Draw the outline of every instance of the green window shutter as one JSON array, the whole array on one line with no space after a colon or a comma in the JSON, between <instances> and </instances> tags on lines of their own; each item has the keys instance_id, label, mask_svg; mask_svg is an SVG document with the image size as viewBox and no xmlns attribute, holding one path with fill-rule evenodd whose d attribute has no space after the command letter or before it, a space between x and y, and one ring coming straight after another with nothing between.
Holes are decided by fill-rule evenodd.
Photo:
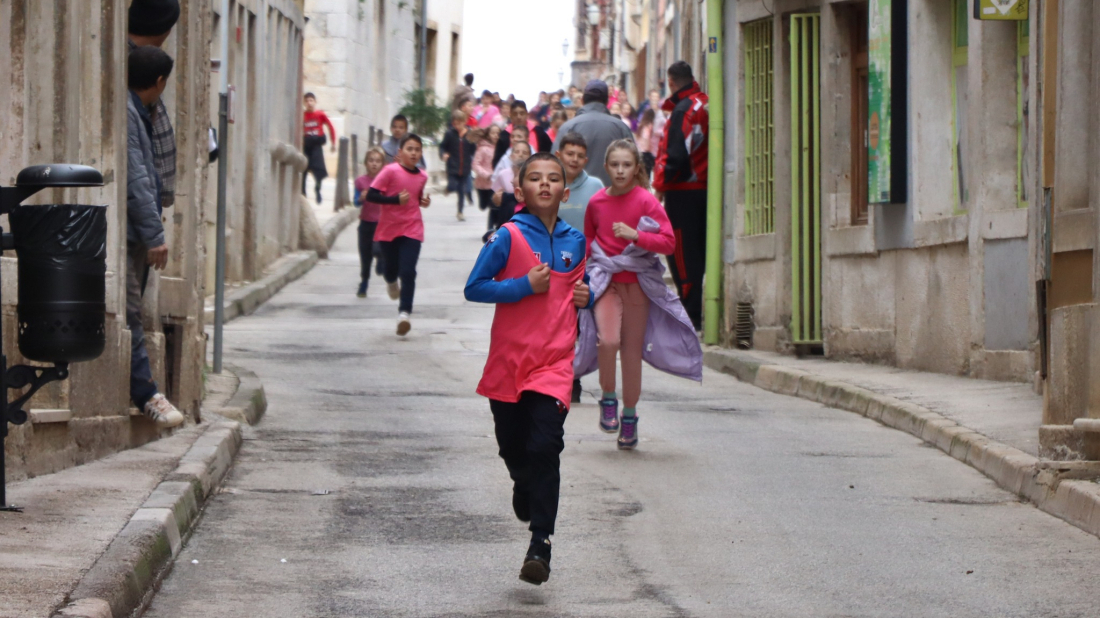
<instances>
[{"instance_id":1,"label":"green window shutter","mask_svg":"<svg viewBox=\"0 0 1100 618\"><path fill-rule=\"evenodd\" d=\"M747 24L743 28L745 59L744 65L745 83L744 112L745 166L745 235L752 235L774 233L774 127L772 98L773 94L773 20L769 18Z\"/></svg>"}]
</instances>

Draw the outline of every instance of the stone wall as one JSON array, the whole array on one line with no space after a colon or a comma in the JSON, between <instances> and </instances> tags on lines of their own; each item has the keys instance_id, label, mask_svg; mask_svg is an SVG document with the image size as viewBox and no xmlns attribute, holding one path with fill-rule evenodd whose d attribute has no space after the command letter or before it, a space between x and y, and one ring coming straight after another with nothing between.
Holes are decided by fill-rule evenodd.
<instances>
[{"instance_id":1,"label":"stone wall","mask_svg":"<svg viewBox=\"0 0 1100 618\"><path fill-rule=\"evenodd\" d=\"M32 421L20 426L9 426L5 461L9 480L53 472L157 439L159 430L131 407L129 400L130 333L125 324L125 237L127 0L0 0L0 46L9 60L0 66L0 184L11 185L18 171L28 165L61 162L91 165L103 172L106 183L103 188L44 191L25 203L87 203L108 205L107 346L98 360L72 365L70 380L46 387L27 404ZM176 60L165 98L175 131L178 149L176 202L163 215L170 252L168 269L150 276L145 296L146 333L154 374L162 391L189 416L196 416L202 399L205 346L202 312L207 282L207 248L213 244L215 166L208 162L208 129L217 125L216 84L211 84L210 59L220 55L212 46L215 20L210 0L181 0L181 18L163 48ZM298 199L294 152L279 147L282 142L293 143L300 132L298 107L302 16L300 0L250 0L230 3L243 33L228 62L238 88L235 125L230 142L232 190L229 199L231 279L251 278L282 253L297 248ZM16 260L11 254L1 259L3 350L12 365L23 362L16 348Z\"/></svg>"},{"instance_id":2,"label":"stone wall","mask_svg":"<svg viewBox=\"0 0 1100 618\"><path fill-rule=\"evenodd\" d=\"M390 119L403 106L404 92L415 87L416 42L414 38L414 10L417 3L401 0L306 0L304 13L310 18L305 30L304 89L317 95L319 107L328 113L340 137L356 134L361 160L368 145L371 127L388 133ZM330 174L335 176L336 156L326 152Z\"/></svg>"}]
</instances>

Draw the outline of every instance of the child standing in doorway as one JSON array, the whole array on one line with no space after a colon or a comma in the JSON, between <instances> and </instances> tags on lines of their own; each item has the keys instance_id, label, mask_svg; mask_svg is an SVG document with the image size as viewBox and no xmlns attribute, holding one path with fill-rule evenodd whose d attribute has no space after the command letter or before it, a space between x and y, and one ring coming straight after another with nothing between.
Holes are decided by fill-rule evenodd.
<instances>
[{"instance_id":1,"label":"child standing in doorway","mask_svg":"<svg viewBox=\"0 0 1100 618\"><path fill-rule=\"evenodd\" d=\"M381 204L370 202L367 198L370 186L381 171L385 165L385 154L381 147L376 146L368 150L365 160L366 173L355 180L355 203L360 206L360 222L358 232L358 244L361 266L361 279L357 293L357 297L362 298L366 297L373 255L374 238L381 212Z\"/></svg>"},{"instance_id":2,"label":"child standing in doorway","mask_svg":"<svg viewBox=\"0 0 1100 618\"><path fill-rule=\"evenodd\" d=\"M496 304L488 359L477 392L490 399L499 451L513 481L512 509L519 520L530 523L531 541L519 574L522 581L538 585L549 579L551 551L550 537L554 532L560 488L560 455L564 448L564 423L569 409L578 308L590 307L590 294L585 279L585 242L582 234L557 218L558 205L567 194L563 165L547 152L530 157L520 168L515 194L527 207L506 224L484 245L465 288L466 300Z\"/></svg>"},{"instance_id":3,"label":"child standing in doorway","mask_svg":"<svg viewBox=\"0 0 1100 618\"><path fill-rule=\"evenodd\" d=\"M664 269L657 254L668 255L675 250L676 243L670 222L662 206L648 189L649 182L640 151L631 139L613 141L606 151L605 168L611 178L611 186L596 193L589 202L585 215L585 234L588 245L588 270L596 303L592 315L581 315L580 341L575 367L577 376L589 373L597 367L602 391L600 428L607 433L618 432L618 449L634 449L638 443L636 407L641 395L643 359L655 367L675 375L702 381L702 350L690 320L676 294L665 285L663 278ZM616 360L621 356L624 410L620 421L616 389Z\"/></svg>"},{"instance_id":4,"label":"child standing in doorway","mask_svg":"<svg viewBox=\"0 0 1100 618\"><path fill-rule=\"evenodd\" d=\"M403 337L410 331L418 260L424 237L424 225L421 210L430 206L431 199L424 191L428 176L416 166L422 156L422 139L414 134L407 134L400 141L396 162L383 168L368 189L367 201L383 205L375 235L382 248L384 263L384 277L391 300L399 300L399 312L396 333Z\"/></svg>"}]
</instances>

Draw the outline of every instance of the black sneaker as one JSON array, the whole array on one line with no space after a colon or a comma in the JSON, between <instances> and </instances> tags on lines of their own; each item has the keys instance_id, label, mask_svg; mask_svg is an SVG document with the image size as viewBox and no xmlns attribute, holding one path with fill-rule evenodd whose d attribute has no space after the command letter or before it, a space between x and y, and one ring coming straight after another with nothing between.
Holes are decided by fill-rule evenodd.
<instances>
[{"instance_id":1,"label":"black sneaker","mask_svg":"<svg viewBox=\"0 0 1100 618\"><path fill-rule=\"evenodd\" d=\"M571 403L581 403L582 388L580 379L574 379L572 388L572 392Z\"/></svg>"},{"instance_id":2,"label":"black sneaker","mask_svg":"<svg viewBox=\"0 0 1100 618\"><path fill-rule=\"evenodd\" d=\"M540 585L548 580L550 574L551 544L548 539L532 539L518 579L534 585Z\"/></svg>"},{"instance_id":3,"label":"black sneaker","mask_svg":"<svg viewBox=\"0 0 1100 618\"><path fill-rule=\"evenodd\" d=\"M513 493L512 504L515 515L522 522L530 522L531 518L528 496L526 493L518 491L514 488Z\"/></svg>"}]
</instances>

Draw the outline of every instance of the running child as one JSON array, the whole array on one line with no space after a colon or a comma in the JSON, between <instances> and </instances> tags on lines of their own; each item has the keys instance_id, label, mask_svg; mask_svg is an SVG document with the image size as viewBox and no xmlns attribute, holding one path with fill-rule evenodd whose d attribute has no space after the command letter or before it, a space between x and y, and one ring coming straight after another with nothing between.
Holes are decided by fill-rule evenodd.
<instances>
[{"instance_id":1,"label":"running child","mask_svg":"<svg viewBox=\"0 0 1100 618\"><path fill-rule=\"evenodd\" d=\"M492 202L496 207L496 227L498 228L510 219L522 209L522 202L517 199L520 195L515 192L514 179L518 177L519 171L522 165L532 154L529 145L523 142L514 144L508 161L510 164L494 173L492 184L493 195Z\"/></svg>"},{"instance_id":2,"label":"running child","mask_svg":"<svg viewBox=\"0 0 1100 618\"><path fill-rule=\"evenodd\" d=\"M662 206L648 189L649 182L640 151L631 139L621 139L610 144L605 156L605 168L611 180L611 186L596 193L589 202L585 217L585 234L588 244L587 268L596 301L594 311L581 315L580 338L575 366L577 376L585 375L598 367L600 385L602 390L600 428L607 433L618 432L618 449L634 449L638 442L636 407L641 395L643 359L655 367L678 376L702 381L702 350L692 324L676 294L665 285L663 278L664 268L657 254L668 255L675 250L676 243L670 222ZM620 422L616 387L616 356L621 356L624 407Z\"/></svg>"},{"instance_id":3,"label":"running child","mask_svg":"<svg viewBox=\"0 0 1100 618\"><path fill-rule=\"evenodd\" d=\"M478 196L478 205L482 212L492 207L492 177L493 173L492 158L496 142L500 135L500 128L490 124L489 128L476 130L478 144L472 164L472 168L474 176L474 187ZM488 222L488 229L493 230L493 215L490 211Z\"/></svg>"},{"instance_id":4,"label":"running child","mask_svg":"<svg viewBox=\"0 0 1100 618\"><path fill-rule=\"evenodd\" d=\"M446 163L447 183L445 195L453 191L457 191L458 196L456 217L458 221L465 221L464 212L464 204L471 191L471 164L477 148L476 144L467 139L467 135L470 129L466 122L468 118L464 112L455 110L452 114L451 128L447 130L440 144L440 157Z\"/></svg>"},{"instance_id":5,"label":"running child","mask_svg":"<svg viewBox=\"0 0 1100 618\"><path fill-rule=\"evenodd\" d=\"M422 157L422 139L414 134L407 134L401 139L397 153L397 162L383 168L371 185L367 198L370 202L382 204L381 213L375 236L382 248L384 263L384 276L389 297L393 300L400 299L396 334L403 336L409 332L415 291L416 269L424 236L424 225L421 210L430 206L431 199L424 191L428 176L416 164Z\"/></svg>"},{"instance_id":6,"label":"running child","mask_svg":"<svg viewBox=\"0 0 1100 618\"><path fill-rule=\"evenodd\" d=\"M466 300L496 304L488 359L477 392L490 399L499 451L513 481L512 506L518 520L529 523L532 538L520 572L520 580L537 585L549 580L551 544L557 514L560 485L560 455L564 447L564 424L569 408L578 309L591 306L591 297L585 279L585 241L582 234L557 218L559 202L569 194L565 186L565 171L558 160L548 153L538 153L521 166L515 197L528 206L500 229L483 248L465 287Z\"/></svg>"},{"instance_id":7,"label":"running child","mask_svg":"<svg viewBox=\"0 0 1100 618\"><path fill-rule=\"evenodd\" d=\"M303 141L303 153L308 161L308 167L302 181L302 194L306 196L306 180L309 174L314 174L316 198L318 205L322 202L321 184L328 175L323 148L327 141L325 131L326 127L331 137L331 151L336 152L336 134L335 129L330 120L324 112L318 109L316 96L308 91L303 97L304 106L303 121L304 136Z\"/></svg>"},{"instance_id":8,"label":"running child","mask_svg":"<svg viewBox=\"0 0 1100 618\"><path fill-rule=\"evenodd\" d=\"M584 228L584 219L588 204L594 194L605 187L598 177L589 175L584 169L588 163L587 142L582 134L571 131L561 138L556 156L561 160L566 171L566 181L569 192L568 198L562 202L559 211L559 217L571 226L579 230ZM580 377L576 376L573 384L572 403L581 403L582 387Z\"/></svg>"},{"instance_id":9,"label":"running child","mask_svg":"<svg viewBox=\"0 0 1100 618\"><path fill-rule=\"evenodd\" d=\"M362 298L366 297L373 255L374 238L381 211L381 205L368 200L367 196L371 185L385 165L385 154L381 147L376 146L369 149L365 158L366 173L355 180L355 203L360 206L360 222L358 230L358 244L361 266L361 279L357 293L357 297Z\"/></svg>"}]
</instances>

